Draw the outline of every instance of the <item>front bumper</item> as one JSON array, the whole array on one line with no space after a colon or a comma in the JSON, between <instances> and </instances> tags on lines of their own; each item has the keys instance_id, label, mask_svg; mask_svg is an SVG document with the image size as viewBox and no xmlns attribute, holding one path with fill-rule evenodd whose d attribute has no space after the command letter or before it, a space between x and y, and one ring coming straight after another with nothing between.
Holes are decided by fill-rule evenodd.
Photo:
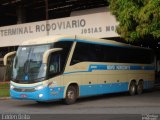
<instances>
[{"instance_id":1,"label":"front bumper","mask_svg":"<svg viewBox=\"0 0 160 120\"><path fill-rule=\"evenodd\" d=\"M64 93L64 87L56 87L52 88L47 87L43 88L43 89L32 92L19 92L12 89L10 90L10 94L11 98L16 99L23 100L27 100L42 101L51 101L61 99L63 99Z\"/></svg>"}]
</instances>

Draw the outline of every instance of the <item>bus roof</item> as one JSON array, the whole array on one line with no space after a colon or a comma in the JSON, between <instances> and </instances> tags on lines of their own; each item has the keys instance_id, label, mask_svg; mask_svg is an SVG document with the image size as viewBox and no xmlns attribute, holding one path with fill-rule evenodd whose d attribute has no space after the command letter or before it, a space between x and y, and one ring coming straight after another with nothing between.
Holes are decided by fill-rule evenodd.
<instances>
[{"instance_id":1,"label":"bus roof","mask_svg":"<svg viewBox=\"0 0 160 120\"><path fill-rule=\"evenodd\" d=\"M78 41L91 43L98 44L107 44L116 46L129 47L139 48L143 49L147 49L149 48L138 47L140 46L135 46L124 43L111 40L102 39L90 37L81 36L77 35L49 35L51 36L47 36L33 39L28 40L22 43L21 46L36 45L45 44L52 43L60 41Z\"/></svg>"},{"instance_id":2,"label":"bus roof","mask_svg":"<svg viewBox=\"0 0 160 120\"><path fill-rule=\"evenodd\" d=\"M33 45L46 44L56 42L60 40L61 39L67 38L70 39L75 39L75 36L67 35L48 35L50 36L46 36L38 38L27 40L25 41L21 44L22 46L27 45Z\"/></svg>"}]
</instances>

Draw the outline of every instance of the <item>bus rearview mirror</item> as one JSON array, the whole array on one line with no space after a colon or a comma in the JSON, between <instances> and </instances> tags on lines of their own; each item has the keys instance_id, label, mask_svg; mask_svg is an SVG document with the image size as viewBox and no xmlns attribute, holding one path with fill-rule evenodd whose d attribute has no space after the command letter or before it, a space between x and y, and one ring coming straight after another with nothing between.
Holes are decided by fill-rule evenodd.
<instances>
[{"instance_id":1,"label":"bus rearview mirror","mask_svg":"<svg viewBox=\"0 0 160 120\"><path fill-rule=\"evenodd\" d=\"M12 56L16 55L16 51L12 51L14 52L10 52L5 55L3 61L5 67L7 64L8 59L11 55Z\"/></svg>"}]
</instances>

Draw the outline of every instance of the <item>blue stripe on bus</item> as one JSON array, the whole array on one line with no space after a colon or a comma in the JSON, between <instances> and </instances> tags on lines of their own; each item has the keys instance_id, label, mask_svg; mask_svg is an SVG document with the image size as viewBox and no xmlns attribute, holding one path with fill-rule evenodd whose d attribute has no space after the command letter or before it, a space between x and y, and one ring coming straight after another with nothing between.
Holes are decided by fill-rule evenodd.
<instances>
[{"instance_id":1,"label":"blue stripe on bus","mask_svg":"<svg viewBox=\"0 0 160 120\"><path fill-rule=\"evenodd\" d=\"M129 83L127 82L121 82L119 83L100 84L86 85L81 85L80 88L80 96L84 96L97 95L103 94L114 93L123 92L127 92L129 88ZM148 89L153 88L154 84L154 81L144 81L144 89Z\"/></svg>"},{"instance_id":2,"label":"blue stripe on bus","mask_svg":"<svg viewBox=\"0 0 160 120\"><path fill-rule=\"evenodd\" d=\"M10 90L10 94L13 99L27 100L44 101L51 101L55 100L62 99L64 98L64 94L65 86L61 86L59 87L52 87L54 88L45 87L44 89L33 92L17 92L14 90ZM123 92L127 92L128 90L129 83L127 82L118 82L120 83L115 83L97 84L93 84L79 85L80 95L80 97L87 96L97 95L104 94L114 93ZM144 81L144 89L148 89L153 88L154 82L155 81ZM43 94L43 96L38 96L41 94ZM25 98L24 96L25 94Z\"/></svg>"},{"instance_id":3,"label":"blue stripe on bus","mask_svg":"<svg viewBox=\"0 0 160 120\"><path fill-rule=\"evenodd\" d=\"M102 84L86 85L81 85L79 89L80 89L80 96L84 96L97 95L111 93L123 92L128 91L128 82L125 82L121 83L116 83Z\"/></svg>"},{"instance_id":4,"label":"blue stripe on bus","mask_svg":"<svg viewBox=\"0 0 160 120\"><path fill-rule=\"evenodd\" d=\"M63 73L66 74L78 73L85 72L91 72L95 70L153 70L156 68L153 66L135 66L121 65L105 65L91 64L90 66L89 64L88 70L80 71L65 72Z\"/></svg>"}]
</instances>

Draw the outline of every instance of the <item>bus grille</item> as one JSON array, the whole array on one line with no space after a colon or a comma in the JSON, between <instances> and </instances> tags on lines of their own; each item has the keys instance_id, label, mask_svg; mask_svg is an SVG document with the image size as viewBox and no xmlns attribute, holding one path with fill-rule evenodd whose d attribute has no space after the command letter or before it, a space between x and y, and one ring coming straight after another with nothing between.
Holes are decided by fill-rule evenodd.
<instances>
[{"instance_id":1,"label":"bus grille","mask_svg":"<svg viewBox=\"0 0 160 120\"><path fill-rule=\"evenodd\" d=\"M17 91L18 92L32 92L37 91L33 88L14 88L13 90Z\"/></svg>"}]
</instances>

